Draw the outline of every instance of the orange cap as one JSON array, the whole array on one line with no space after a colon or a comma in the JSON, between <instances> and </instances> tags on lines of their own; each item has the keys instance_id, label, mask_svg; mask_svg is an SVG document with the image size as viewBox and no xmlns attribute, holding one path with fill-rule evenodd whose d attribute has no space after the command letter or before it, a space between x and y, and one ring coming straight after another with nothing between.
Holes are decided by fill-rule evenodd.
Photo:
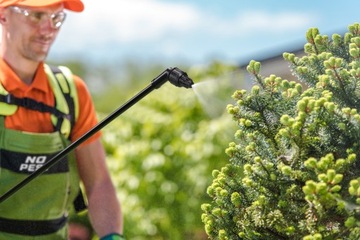
<instances>
[{"instance_id":1,"label":"orange cap","mask_svg":"<svg viewBox=\"0 0 360 240\"><path fill-rule=\"evenodd\" d=\"M72 11L79 12L83 11L84 9L84 5L82 1L80 0L0 0L0 7L5 7L13 5L23 6L34 7L42 7L60 3L64 3L64 8Z\"/></svg>"}]
</instances>

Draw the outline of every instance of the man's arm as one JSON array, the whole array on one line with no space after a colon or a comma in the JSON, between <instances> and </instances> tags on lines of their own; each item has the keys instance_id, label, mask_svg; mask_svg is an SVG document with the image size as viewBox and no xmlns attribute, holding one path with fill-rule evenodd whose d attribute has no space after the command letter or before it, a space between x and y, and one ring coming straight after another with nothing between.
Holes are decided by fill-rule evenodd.
<instances>
[{"instance_id":1,"label":"man's arm","mask_svg":"<svg viewBox=\"0 0 360 240\"><path fill-rule=\"evenodd\" d=\"M99 139L80 147L76 150L76 155L78 166L80 176L84 184L89 205L88 208L90 219L95 230L98 236L101 237L111 233L118 233L122 234L123 228L122 215L120 205L116 196L116 192L111 180L105 161L105 153L102 145Z\"/></svg>"}]
</instances>

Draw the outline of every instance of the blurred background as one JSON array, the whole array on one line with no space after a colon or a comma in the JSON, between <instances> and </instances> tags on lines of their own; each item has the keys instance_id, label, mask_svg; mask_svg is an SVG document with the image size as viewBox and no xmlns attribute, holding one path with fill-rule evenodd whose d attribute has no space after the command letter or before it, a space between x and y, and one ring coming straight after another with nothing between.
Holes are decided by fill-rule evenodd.
<instances>
[{"instance_id":1,"label":"blurred background","mask_svg":"<svg viewBox=\"0 0 360 240\"><path fill-rule=\"evenodd\" d=\"M232 0L219 1L211 0L84 0L86 10L79 14L70 12L48 59L51 63L67 65L86 81L92 94L101 120L141 90L166 68L176 66L187 72L195 82L194 89L183 89L165 84L134 106L103 129L103 140L108 156L108 163L122 203L125 217L125 234L128 239L140 240L145 239L207 239L201 219L201 204L210 200L205 192L212 181L212 170L219 169L229 163L225 151L232 139L237 126L226 111L226 105L233 102L231 96L235 90L249 87L252 83L244 69L251 59L263 62L262 73L266 75L273 73L291 79L290 70L281 56L284 51L300 54L306 41L305 34L310 27L318 27L321 34L346 33L348 25L358 22L360 2L355 0L332 1L320 0L286 1L270 0L254 1Z\"/></svg>"},{"instance_id":2,"label":"blurred background","mask_svg":"<svg viewBox=\"0 0 360 240\"><path fill-rule=\"evenodd\" d=\"M84 0L86 8L84 12L79 14L70 12L58 38L52 50L51 58L60 59L74 58L84 60L87 64L112 63L119 67L130 61L135 61L140 66L152 64L155 62L167 65L180 64L205 64L214 59L235 63L244 62L250 58L270 56L284 49L291 49L297 47L302 47L306 30L311 27L318 27L323 33L344 32L349 24L358 21L358 8L360 4L357 0L331 1L324 0L285 1L267 0L254 1L234 0L219 1L213 0L104 0L100 1Z\"/></svg>"}]
</instances>

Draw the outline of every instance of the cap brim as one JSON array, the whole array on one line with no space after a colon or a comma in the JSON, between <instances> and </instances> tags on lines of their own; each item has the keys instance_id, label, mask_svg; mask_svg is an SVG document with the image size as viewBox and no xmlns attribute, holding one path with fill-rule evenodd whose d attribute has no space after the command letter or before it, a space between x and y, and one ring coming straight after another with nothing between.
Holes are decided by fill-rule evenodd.
<instances>
[{"instance_id":1,"label":"cap brim","mask_svg":"<svg viewBox=\"0 0 360 240\"><path fill-rule=\"evenodd\" d=\"M80 0L24 0L16 3L16 5L26 6L33 7L41 7L62 3L64 4L64 8L75 12L82 12L84 9L84 5L82 1Z\"/></svg>"}]
</instances>

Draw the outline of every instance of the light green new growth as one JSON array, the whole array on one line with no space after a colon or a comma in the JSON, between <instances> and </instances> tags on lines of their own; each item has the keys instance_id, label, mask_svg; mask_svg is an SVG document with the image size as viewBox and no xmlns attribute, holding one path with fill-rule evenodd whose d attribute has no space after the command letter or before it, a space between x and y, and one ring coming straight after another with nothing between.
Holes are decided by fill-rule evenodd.
<instances>
[{"instance_id":1,"label":"light green new growth","mask_svg":"<svg viewBox=\"0 0 360 240\"><path fill-rule=\"evenodd\" d=\"M246 69L254 76L256 84L250 91L238 90L233 94L234 104L228 105L227 109L238 126L235 136L236 140L225 150L230 160L227 166L213 172L214 181L206 190L212 201L202 205L202 218L206 232L210 239L247 239L251 240L262 239L270 240L293 239L313 240L318 239L360 239L360 114L360 24L356 23L348 27L348 32L342 36L335 34L330 38L325 35L320 35L319 30L315 28L309 29L306 35L307 42L304 47L306 56L298 57L291 53L283 53L284 59L289 62L294 75L299 81L289 81L274 75L264 77L260 75L261 67L259 62L251 61Z\"/></svg>"}]
</instances>

